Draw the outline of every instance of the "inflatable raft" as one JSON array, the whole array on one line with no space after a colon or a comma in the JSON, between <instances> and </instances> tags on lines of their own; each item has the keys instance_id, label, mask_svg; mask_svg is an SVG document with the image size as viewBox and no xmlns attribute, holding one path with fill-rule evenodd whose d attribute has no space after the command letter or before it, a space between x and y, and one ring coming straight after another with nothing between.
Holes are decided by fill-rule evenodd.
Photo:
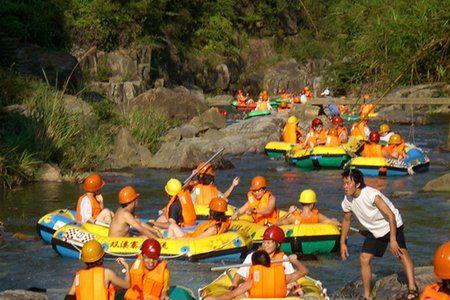
<instances>
[{"instance_id":1,"label":"inflatable raft","mask_svg":"<svg viewBox=\"0 0 450 300\"><path fill-rule=\"evenodd\" d=\"M162 246L161 255L170 258L174 258L195 261L213 261L223 259L238 259L244 256L251 249L252 242L250 238L234 231L230 231L225 233L209 237L197 239L196 238L170 239L164 238L158 239ZM75 258L79 258L81 247L88 241L94 239L101 243L106 253L106 258L129 257L134 257L139 251L141 244L147 238L141 237L107 237L109 228L88 223L81 225L67 225L60 228L54 233L51 243L54 250L60 255L64 257Z\"/></svg>"},{"instance_id":2,"label":"inflatable raft","mask_svg":"<svg viewBox=\"0 0 450 300\"><path fill-rule=\"evenodd\" d=\"M313 224L285 225L280 226L285 233L286 238L282 246L283 251L288 254L294 253L313 254L324 254L336 251L339 247L340 231L336 226L330 224L318 223ZM264 231L268 228L266 226L260 225L243 220L231 221L231 229L245 235L249 235L253 240L253 248L257 248L262 244Z\"/></svg>"},{"instance_id":3,"label":"inflatable raft","mask_svg":"<svg viewBox=\"0 0 450 300\"><path fill-rule=\"evenodd\" d=\"M45 215L38 220L36 227L37 233L41 238L44 242L50 244L52 237L56 230L68 224L76 224L75 218L76 214L75 210L64 209L60 209L51 212Z\"/></svg>"},{"instance_id":4,"label":"inflatable raft","mask_svg":"<svg viewBox=\"0 0 450 300\"><path fill-rule=\"evenodd\" d=\"M198 290L198 295L200 300L208 296L218 296L223 294L229 291L229 288L232 284L232 279L237 271L237 267L229 269L212 282L206 286ZM298 299L321 300L327 300L329 299L326 293L326 289L323 288L322 283L311 278L306 276L299 279L298 282L302 287L304 294L302 297L294 296L282 298L264 298L267 299ZM251 299L249 298L238 298L241 299Z\"/></svg>"},{"instance_id":5,"label":"inflatable raft","mask_svg":"<svg viewBox=\"0 0 450 300\"><path fill-rule=\"evenodd\" d=\"M255 109L256 107L256 102L250 102L245 104L245 105L240 104L239 105L237 100L233 100L231 105L237 109L243 111L251 111ZM270 104L272 108L277 108L279 104L278 102L270 100L269 103Z\"/></svg>"},{"instance_id":6,"label":"inflatable raft","mask_svg":"<svg viewBox=\"0 0 450 300\"><path fill-rule=\"evenodd\" d=\"M428 171L430 163L429 159L419 148L411 148L407 153L405 160L389 159L378 157L357 157L352 159L349 163L350 167L358 168L365 176L400 176L411 175L415 173L420 173Z\"/></svg>"},{"instance_id":7,"label":"inflatable raft","mask_svg":"<svg viewBox=\"0 0 450 300\"><path fill-rule=\"evenodd\" d=\"M342 117L344 121L349 122L355 122L360 120L360 116L356 114L353 115L341 114L341 118ZM374 118L378 116L378 112L372 112L368 114L368 118Z\"/></svg>"},{"instance_id":8,"label":"inflatable raft","mask_svg":"<svg viewBox=\"0 0 450 300\"><path fill-rule=\"evenodd\" d=\"M250 112L246 115L245 119L247 119L260 116L270 115L270 110L254 110Z\"/></svg>"},{"instance_id":9,"label":"inflatable raft","mask_svg":"<svg viewBox=\"0 0 450 300\"><path fill-rule=\"evenodd\" d=\"M296 147L300 147L300 144L296 143L290 143L279 141L278 142L274 141L275 142L270 142L266 144L265 148L265 152L268 157L273 158L281 158L285 156L285 155Z\"/></svg>"},{"instance_id":10,"label":"inflatable raft","mask_svg":"<svg viewBox=\"0 0 450 300\"><path fill-rule=\"evenodd\" d=\"M341 147L334 147L318 146L311 149L300 149L295 151L290 157L290 161L300 168L309 169L314 169L318 170L323 168L328 169L342 169L345 164L350 158L349 154Z\"/></svg>"},{"instance_id":11,"label":"inflatable raft","mask_svg":"<svg viewBox=\"0 0 450 300\"><path fill-rule=\"evenodd\" d=\"M198 220L202 220L209 219L209 206L207 205L201 205L195 204L195 212ZM231 216L234 212L236 208L237 207L231 206L233 205L228 205L228 207L226 213L227 216Z\"/></svg>"},{"instance_id":12,"label":"inflatable raft","mask_svg":"<svg viewBox=\"0 0 450 300\"><path fill-rule=\"evenodd\" d=\"M196 298L193 292L189 289L183 286L171 286L167 294L171 300L195 300Z\"/></svg>"}]
</instances>

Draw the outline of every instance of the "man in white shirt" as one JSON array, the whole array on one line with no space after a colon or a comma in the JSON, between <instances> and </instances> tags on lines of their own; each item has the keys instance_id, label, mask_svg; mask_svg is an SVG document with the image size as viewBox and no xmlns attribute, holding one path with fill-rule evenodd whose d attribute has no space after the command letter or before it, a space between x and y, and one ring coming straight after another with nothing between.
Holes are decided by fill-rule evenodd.
<instances>
[{"instance_id":1,"label":"man in white shirt","mask_svg":"<svg viewBox=\"0 0 450 300\"><path fill-rule=\"evenodd\" d=\"M372 299L370 285L372 277L370 262L373 257L382 257L386 249L388 244L390 244L390 251L403 263L408 281L408 294L407 299L415 299L418 295L418 291L414 276L414 268L413 263L406 248L406 244L403 232L403 222L400 214L389 199L376 189L371 187L365 186L363 173L356 169L350 169L342 173L345 195L342 205L344 216L342 223L342 229L340 243L341 257L344 262L349 255L346 243L346 239L350 226L351 214L355 214L359 221L369 232L364 241L360 255L361 273L364 291L363 295L365 299Z\"/></svg>"}]
</instances>

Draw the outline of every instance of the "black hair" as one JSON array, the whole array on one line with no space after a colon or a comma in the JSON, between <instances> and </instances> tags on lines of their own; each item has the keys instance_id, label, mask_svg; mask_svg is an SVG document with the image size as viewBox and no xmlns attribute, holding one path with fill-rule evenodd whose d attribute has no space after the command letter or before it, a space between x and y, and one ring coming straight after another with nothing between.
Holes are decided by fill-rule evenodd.
<instances>
[{"instance_id":1,"label":"black hair","mask_svg":"<svg viewBox=\"0 0 450 300\"><path fill-rule=\"evenodd\" d=\"M347 169L340 175L344 178L350 178L355 182L355 186L359 184L359 189L361 189L365 187L364 177L363 173L359 170L355 168L356 169Z\"/></svg>"},{"instance_id":2,"label":"black hair","mask_svg":"<svg viewBox=\"0 0 450 300\"><path fill-rule=\"evenodd\" d=\"M214 183L214 181L215 177L213 175L209 174L200 174L198 178L199 182L204 185L208 185Z\"/></svg>"},{"instance_id":3,"label":"black hair","mask_svg":"<svg viewBox=\"0 0 450 300\"><path fill-rule=\"evenodd\" d=\"M94 262L86 263L87 268L90 269L88 268L98 267L103 265L104 256L103 255L100 259Z\"/></svg>"},{"instance_id":4,"label":"black hair","mask_svg":"<svg viewBox=\"0 0 450 300\"><path fill-rule=\"evenodd\" d=\"M211 219L213 219L221 222L225 222L228 218L228 216L226 216L225 212L218 212L210 209L209 214Z\"/></svg>"},{"instance_id":5,"label":"black hair","mask_svg":"<svg viewBox=\"0 0 450 300\"><path fill-rule=\"evenodd\" d=\"M252 255L251 260L253 265L262 265L266 267L270 267L271 263L271 260L269 255L266 251L262 250L256 250Z\"/></svg>"},{"instance_id":6,"label":"black hair","mask_svg":"<svg viewBox=\"0 0 450 300\"><path fill-rule=\"evenodd\" d=\"M444 294L450 295L450 279L444 279L441 284L439 288L439 292L446 293Z\"/></svg>"}]
</instances>

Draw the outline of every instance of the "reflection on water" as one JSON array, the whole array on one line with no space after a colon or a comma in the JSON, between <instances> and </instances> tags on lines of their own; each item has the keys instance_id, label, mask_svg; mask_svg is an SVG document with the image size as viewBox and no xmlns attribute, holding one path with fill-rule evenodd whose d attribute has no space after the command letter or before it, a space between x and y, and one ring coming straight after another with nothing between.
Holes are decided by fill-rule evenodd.
<instances>
[{"instance_id":1,"label":"reflection on water","mask_svg":"<svg viewBox=\"0 0 450 300\"><path fill-rule=\"evenodd\" d=\"M443 138L438 132L446 132L446 125L417 127L415 139L418 145L428 151L431 158L430 172L409 177L393 178L367 178L367 184L382 190L389 198L394 191L413 191L414 195L391 199L403 216L408 246L417 265L431 264L433 252L438 245L450 239L449 213L450 203L449 195L417 193L426 182L446 171L450 156L433 150L442 142ZM327 216L341 218L340 205L343 196L339 170L315 172L307 172L291 166L282 161L272 161L261 155L250 154L231 158L236 169L218 171L217 183L220 190L226 191L235 175L241 176L241 183L229 199L233 205L242 205L252 177L260 174L267 178L271 190L277 198L278 207L285 209L297 202L301 190L308 188L314 189L318 196L318 208ZM27 288L33 286L50 289L51 297L57 299L69 288L75 271L82 266L81 262L58 257L50 247L37 240L28 242L15 239L9 234L6 244L0 244L0 290L15 288ZM73 208L82 188L74 184L44 184L38 183L25 186L13 191L6 192L0 196L0 218L5 224L10 233L19 232L34 234L36 221L45 213L55 209L68 207ZM138 215L154 217L167 200L163 187L170 177L187 178L190 172L179 172L143 169L131 170L135 177L118 177L108 183L103 190L105 205L111 208L117 208L117 194L122 185L133 184L142 195L138 210ZM337 253L322 256L316 261L306 262L312 277L320 279L331 292L359 275L358 253L363 240L360 235L351 235L348 242L350 254L349 260L342 264ZM192 263L180 261L171 262L169 264L171 271L172 283L187 286L195 290L213 280L218 275L209 271L212 263ZM373 271L378 274L385 274L402 268L391 255L386 254L384 258L375 260ZM409 128L401 126L400 130L407 138ZM113 262L107 265L119 270ZM358 226L357 221L353 220L354 226Z\"/></svg>"}]
</instances>

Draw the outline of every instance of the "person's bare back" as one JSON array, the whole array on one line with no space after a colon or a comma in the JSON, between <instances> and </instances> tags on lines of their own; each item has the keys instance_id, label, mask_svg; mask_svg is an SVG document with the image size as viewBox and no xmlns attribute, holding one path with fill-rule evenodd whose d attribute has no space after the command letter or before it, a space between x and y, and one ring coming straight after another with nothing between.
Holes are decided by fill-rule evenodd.
<instances>
[{"instance_id":1,"label":"person's bare back","mask_svg":"<svg viewBox=\"0 0 450 300\"><path fill-rule=\"evenodd\" d=\"M130 228L131 226L129 220L132 219L134 220L134 216L127 210L123 208L119 208L113 218L111 222L108 236L111 237L126 237L130 236Z\"/></svg>"}]
</instances>

